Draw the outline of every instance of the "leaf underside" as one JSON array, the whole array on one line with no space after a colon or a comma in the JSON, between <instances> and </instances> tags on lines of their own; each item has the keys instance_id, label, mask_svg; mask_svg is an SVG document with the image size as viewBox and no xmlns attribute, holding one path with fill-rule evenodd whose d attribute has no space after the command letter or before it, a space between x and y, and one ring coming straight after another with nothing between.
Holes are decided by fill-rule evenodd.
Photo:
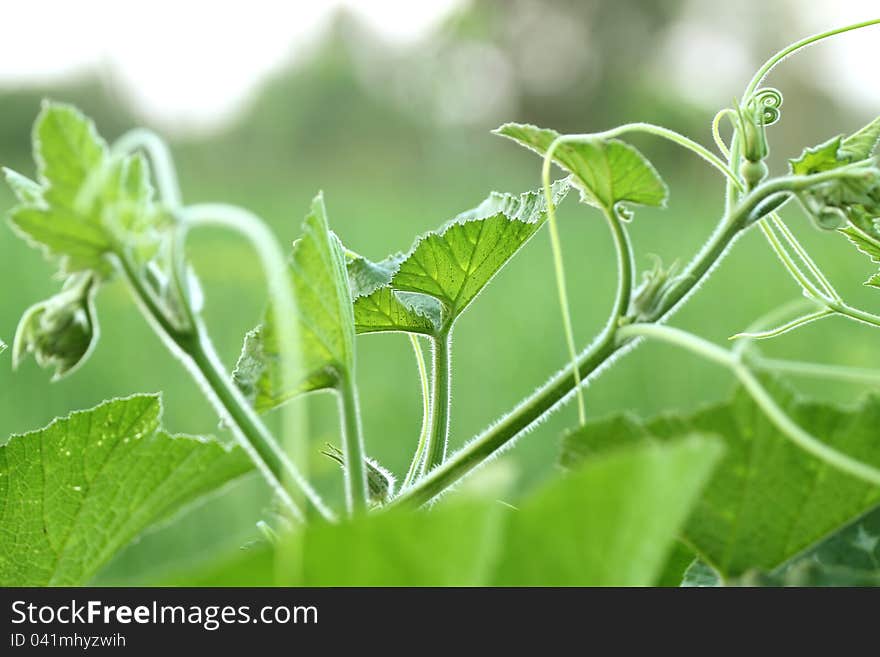
<instances>
[{"instance_id":1,"label":"leaf underside","mask_svg":"<svg viewBox=\"0 0 880 657\"><path fill-rule=\"evenodd\" d=\"M260 413L281 405L298 394L337 386L341 373L354 369L354 321L349 284L340 242L329 229L322 195L317 195L303 225L303 235L294 245L290 265L290 275L296 299L296 323L300 348L300 358L289 362L294 374L291 388L282 381L282 353L273 309L268 311L262 325L247 334L242 352L233 374L235 382Z\"/></svg>"},{"instance_id":2,"label":"leaf underside","mask_svg":"<svg viewBox=\"0 0 880 657\"><path fill-rule=\"evenodd\" d=\"M397 331L434 335L460 315L500 270L538 230L546 219L546 203L542 192L528 192L521 195L494 193L476 207L459 215L439 228L420 237L407 254L395 254L378 263L372 263L363 258L354 258L349 263L349 275L355 299L355 322L359 333ZM561 203L568 191L568 181L559 181L552 186L553 204Z\"/></svg>"},{"instance_id":3,"label":"leaf underside","mask_svg":"<svg viewBox=\"0 0 880 657\"><path fill-rule=\"evenodd\" d=\"M0 449L0 586L51 586L82 585L118 550L147 528L251 469L251 463L240 448L229 449L214 440L187 436L173 436L161 430L161 403L158 396L140 395L102 403L96 408L56 420L44 429L12 437Z\"/></svg>"},{"instance_id":4,"label":"leaf underside","mask_svg":"<svg viewBox=\"0 0 880 657\"><path fill-rule=\"evenodd\" d=\"M684 529L684 538L705 560L726 577L741 575L750 569L773 570L879 503L880 489L838 471L801 450L779 432L744 390L738 388L732 399L688 415L665 415L646 422L625 415L591 423L565 437L561 462L568 466L577 464L612 445L665 441L695 432L722 436L727 447L726 453ZM856 409L844 410L825 404L799 400L779 383L769 385L777 401L796 422L834 448L875 466L880 464L877 446L877 428L880 424L880 399L868 398Z\"/></svg>"},{"instance_id":5,"label":"leaf underside","mask_svg":"<svg viewBox=\"0 0 880 657\"><path fill-rule=\"evenodd\" d=\"M561 142L554 150L553 161L571 174L586 201L609 212L621 203L658 207L664 206L668 197L668 189L653 165L635 148L617 139L584 138L578 141ZM495 133L511 139L543 156L560 135L556 131L525 124L508 123L498 128Z\"/></svg>"}]
</instances>

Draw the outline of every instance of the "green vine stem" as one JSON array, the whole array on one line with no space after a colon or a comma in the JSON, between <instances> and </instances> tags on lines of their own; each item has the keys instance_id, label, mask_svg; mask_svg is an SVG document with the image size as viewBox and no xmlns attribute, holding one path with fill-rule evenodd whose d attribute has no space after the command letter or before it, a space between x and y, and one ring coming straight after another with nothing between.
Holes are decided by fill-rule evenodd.
<instances>
[{"instance_id":1,"label":"green vine stem","mask_svg":"<svg viewBox=\"0 0 880 657\"><path fill-rule=\"evenodd\" d=\"M164 140L148 129L135 129L124 134L111 146L111 156L115 158L142 148L151 159L160 198L179 223L172 236L172 276L192 330L198 339L183 344L177 340L182 334L142 285L138 274L130 266L126 258L120 258L128 281L150 322L165 339L185 352L201 371L193 373L206 392L210 389L215 406L222 416L229 418L239 441L249 453L274 490L285 490L279 479L287 476L295 488L283 496L294 517L303 517L293 496L304 495L325 519L333 520L334 516L283 451L228 378L190 299L189 286L185 283L184 244L188 227L213 224L233 229L248 239L261 257L271 297L280 314L279 332L287 345L298 345L294 318L295 302L292 287L287 277L284 257L273 236L262 220L245 210L223 204L208 204L184 208L174 161ZM305 435L305 415L283 408L282 424L289 432ZM294 376L289 359L283 359L281 369L283 382Z\"/></svg>"},{"instance_id":2,"label":"green vine stem","mask_svg":"<svg viewBox=\"0 0 880 657\"><path fill-rule=\"evenodd\" d=\"M278 318L279 340L293 351L299 343L295 318L295 303L286 260L273 234L260 218L243 209L223 204L199 204L184 208L181 212L186 226L191 227L214 225L234 230L246 238L259 254L264 270L272 303ZM281 457L285 462L284 471L313 506L326 518L332 518L332 514L283 451L275 444ZM297 434L297 439L293 444L296 452L295 461L307 463L306 445L306 418L301 408L294 413L288 408L282 410L285 414L283 421L285 428ZM295 379L293 360L296 356L288 351L287 357L280 359L283 385L292 385ZM243 404L247 413L251 410L246 400L239 395L231 400ZM361 457L359 467L364 468ZM232 385L225 375L227 384Z\"/></svg>"},{"instance_id":3,"label":"green vine stem","mask_svg":"<svg viewBox=\"0 0 880 657\"><path fill-rule=\"evenodd\" d=\"M753 373L735 354L697 336L675 328L653 324L634 324L620 328L619 338L645 337L656 339L681 347L727 368L736 375L743 386L767 417L791 442L830 466L873 485L880 485L880 470L836 450L814 437L793 421L777 403Z\"/></svg>"},{"instance_id":4,"label":"green vine stem","mask_svg":"<svg viewBox=\"0 0 880 657\"><path fill-rule=\"evenodd\" d=\"M423 474L440 465L445 461L448 447L449 417L451 401L451 329L447 327L439 331L433 342L434 349L433 358L433 372L431 428L425 450L425 456L423 464Z\"/></svg>"},{"instance_id":5,"label":"green vine stem","mask_svg":"<svg viewBox=\"0 0 880 657\"><path fill-rule=\"evenodd\" d=\"M222 418L227 421L237 440L294 518L303 521L305 516L295 498L303 491L310 491L309 487L289 461L226 374L202 326L198 325L194 330L181 331L169 320L149 289L144 284L128 259L117 258L119 267L144 316L172 353L182 361ZM334 517L313 492L314 507L328 520ZM295 483L298 487L292 490L284 482Z\"/></svg>"},{"instance_id":6,"label":"green vine stem","mask_svg":"<svg viewBox=\"0 0 880 657\"><path fill-rule=\"evenodd\" d=\"M401 487L402 490L408 488L413 482L420 471L420 467L423 461L431 419L431 390L423 351L417 335L408 334L414 353L418 370L422 396L422 418L420 434L415 453Z\"/></svg>"},{"instance_id":7,"label":"green vine stem","mask_svg":"<svg viewBox=\"0 0 880 657\"><path fill-rule=\"evenodd\" d=\"M470 441L443 464L436 468L397 497L393 504L419 506L425 504L486 461L548 415L566 400L573 391L574 369L577 369L579 380L587 382L599 375L618 356L636 346L636 340L619 342L616 337L618 326L610 323L592 344L578 356L576 363L563 369L493 426ZM765 182L744 197L730 213L726 213L713 233L664 298L658 322L669 317L715 267L742 231L754 222L753 215L757 208L772 198L808 187L851 172L844 169L802 177L785 177Z\"/></svg>"},{"instance_id":8,"label":"green vine stem","mask_svg":"<svg viewBox=\"0 0 880 657\"><path fill-rule=\"evenodd\" d=\"M880 18L875 18L834 29L807 37L779 51L772 56L760 67L747 86L743 98L749 98L772 70L785 59L798 51L828 38L848 32L880 24Z\"/></svg>"},{"instance_id":9,"label":"green vine stem","mask_svg":"<svg viewBox=\"0 0 880 657\"><path fill-rule=\"evenodd\" d=\"M339 404L339 412L343 425L343 433L346 506L350 515L364 515L368 509L367 493L368 487L365 465L365 451L356 384L350 374L346 373L342 378L337 389Z\"/></svg>"}]
</instances>

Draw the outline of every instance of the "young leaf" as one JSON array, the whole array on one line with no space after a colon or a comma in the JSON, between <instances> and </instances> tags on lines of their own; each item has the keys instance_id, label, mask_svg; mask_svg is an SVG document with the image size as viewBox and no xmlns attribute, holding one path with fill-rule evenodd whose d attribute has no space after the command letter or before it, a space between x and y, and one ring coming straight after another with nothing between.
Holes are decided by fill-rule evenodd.
<instances>
[{"instance_id":1,"label":"young leaf","mask_svg":"<svg viewBox=\"0 0 880 657\"><path fill-rule=\"evenodd\" d=\"M722 453L722 445L715 439L696 435L666 444L642 444L611 451L582 465L577 471L550 485L523 504L511 520L496 584L501 585L580 586L645 586L655 584L660 576L678 533Z\"/></svg>"},{"instance_id":2,"label":"young leaf","mask_svg":"<svg viewBox=\"0 0 880 657\"><path fill-rule=\"evenodd\" d=\"M880 216L880 175L877 171L872 155L880 135L880 118L849 137L837 136L815 147L805 149L800 157L789 161L792 174L808 175L831 170L857 162L864 162L866 166L865 176L830 182L797 195L803 206L818 228L825 229L845 229L848 224L855 223Z\"/></svg>"},{"instance_id":3,"label":"young leaf","mask_svg":"<svg viewBox=\"0 0 880 657\"><path fill-rule=\"evenodd\" d=\"M855 133L843 140L840 150L840 155L852 161L856 161L868 158L872 156L880 140L880 116Z\"/></svg>"},{"instance_id":4,"label":"young leaf","mask_svg":"<svg viewBox=\"0 0 880 657\"><path fill-rule=\"evenodd\" d=\"M214 440L187 436L172 436L161 430L161 401L156 395L142 395L106 402L93 409L71 414L34 433L13 436L0 449L0 586L82 585L118 550L149 526L251 469L250 461L240 448L229 449Z\"/></svg>"},{"instance_id":5,"label":"young leaf","mask_svg":"<svg viewBox=\"0 0 880 657\"><path fill-rule=\"evenodd\" d=\"M553 153L553 161L572 174L575 183L582 192L586 201L609 212L622 203L660 207L665 205L668 195L668 189L653 165L635 148L617 139L588 138L580 141L560 143ZM498 128L495 133L511 139L543 156L560 134L555 131L525 124L508 123Z\"/></svg>"},{"instance_id":6,"label":"young leaf","mask_svg":"<svg viewBox=\"0 0 880 657\"><path fill-rule=\"evenodd\" d=\"M880 227L878 223L880 219L871 219L865 212L853 214L848 225L840 230L859 251L869 257L873 263L880 264ZM872 286L880 287L880 272L871 277L865 284Z\"/></svg>"},{"instance_id":7,"label":"young leaf","mask_svg":"<svg viewBox=\"0 0 880 657\"><path fill-rule=\"evenodd\" d=\"M405 256L401 254L395 254L376 264L360 256L347 259L347 267L351 291L354 302L354 321L357 334L384 331L395 331L433 335L439 330L441 321L441 306L436 299L422 295L395 292L390 285L394 275Z\"/></svg>"},{"instance_id":8,"label":"young leaf","mask_svg":"<svg viewBox=\"0 0 880 657\"><path fill-rule=\"evenodd\" d=\"M329 228L323 198L320 194L313 201L310 212L303 223L303 236L294 243L290 266L290 274L297 302L296 318L301 344L301 362L295 363L297 385L290 390L283 387L281 377L281 351L271 308L267 313L263 324L249 333L233 375L235 382L260 412L269 410L302 393L337 386L341 373L354 370L354 321L351 297L341 244Z\"/></svg>"},{"instance_id":9,"label":"young leaf","mask_svg":"<svg viewBox=\"0 0 880 657\"><path fill-rule=\"evenodd\" d=\"M351 288L356 291L355 314L359 332L398 331L436 335L443 324L448 326L461 314L497 273L537 231L546 219L546 204L542 192L529 192L519 196L494 193L474 209L462 213L438 229L421 236L406 255L391 256L379 264L355 261L349 265L349 275L355 277ZM568 191L568 181L558 181L552 188L554 204L561 203Z\"/></svg>"},{"instance_id":10,"label":"young leaf","mask_svg":"<svg viewBox=\"0 0 880 657\"><path fill-rule=\"evenodd\" d=\"M613 445L669 440L695 432L720 435L728 447L726 454L684 529L685 540L725 577L738 576L753 568L771 571L880 502L880 490L839 471L804 452L780 434L745 391L738 389L731 400L688 415L668 415L646 422L627 416L593 422L565 437L561 462L570 467ZM791 417L833 447L867 463L880 464L876 439L880 416L880 399L873 397L851 411L825 404L799 401L779 384L772 384L775 398Z\"/></svg>"}]
</instances>

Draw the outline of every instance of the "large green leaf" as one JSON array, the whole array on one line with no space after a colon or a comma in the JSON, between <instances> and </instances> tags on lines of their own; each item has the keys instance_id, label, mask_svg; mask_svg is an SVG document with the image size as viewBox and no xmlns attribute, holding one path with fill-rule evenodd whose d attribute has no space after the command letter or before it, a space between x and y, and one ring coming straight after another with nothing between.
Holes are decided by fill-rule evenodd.
<instances>
[{"instance_id":1,"label":"large green leaf","mask_svg":"<svg viewBox=\"0 0 880 657\"><path fill-rule=\"evenodd\" d=\"M484 502L475 501L467 504L459 503L440 506L431 513L394 511L340 525L321 525L310 528L288 548L299 552L299 567L282 575L282 584L300 586L475 586L488 584L494 560L501 542L501 507Z\"/></svg>"},{"instance_id":2,"label":"large green leaf","mask_svg":"<svg viewBox=\"0 0 880 657\"><path fill-rule=\"evenodd\" d=\"M537 231L546 219L546 203L542 192L530 192L520 195L494 193L474 209L464 212L439 228L420 237L406 255L396 254L376 264L357 257L349 263L349 274L355 294L355 315L358 332L400 331L433 335L458 317L501 269ZM553 185L552 196L554 204L560 203L568 192L568 181L559 181Z\"/></svg>"},{"instance_id":3,"label":"large green leaf","mask_svg":"<svg viewBox=\"0 0 880 657\"><path fill-rule=\"evenodd\" d=\"M296 317L300 346L300 358L295 363L294 387L286 387L282 380L282 346L278 342L276 323L270 308L262 325L249 333L233 375L235 382L260 412L271 409L304 392L335 387L343 373L353 371L354 355L354 321L351 297L341 244L329 228L323 198L320 194L313 201L310 212L303 223L303 236L294 243L290 266L290 274L296 298Z\"/></svg>"},{"instance_id":4,"label":"large green leaf","mask_svg":"<svg viewBox=\"0 0 880 657\"><path fill-rule=\"evenodd\" d=\"M694 436L671 444L630 446L592 461L576 472L550 483L512 509L491 499L459 496L422 511L393 509L336 525L313 524L284 539L278 552L257 548L218 567L176 579L172 584L225 585L277 584L294 586L652 585L658 582L681 527L723 449L719 440Z\"/></svg>"},{"instance_id":5,"label":"large green leaf","mask_svg":"<svg viewBox=\"0 0 880 657\"><path fill-rule=\"evenodd\" d=\"M541 585L638 586L655 584L659 579L678 533L722 453L720 441L696 436L665 444L645 444L623 448L592 459L574 472L551 485L523 504L510 525L497 582L503 585Z\"/></svg>"},{"instance_id":6,"label":"large green leaf","mask_svg":"<svg viewBox=\"0 0 880 657\"><path fill-rule=\"evenodd\" d=\"M0 449L0 586L82 585L121 547L151 525L251 469L250 462L240 448L228 449L212 439L169 435L160 428L161 402L156 395L140 395L104 403L91 410L74 413L39 431L11 437Z\"/></svg>"},{"instance_id":7,"label":"large green leaf","mask_svg":"<svg viewBox=\"0 0 880 657\"><path fill-rule=\"evenodd\" d=\"M123 249L147 259L155 250L168 217L154 201L148 165L141 155L111 158L106 144L96 131L93 123L72 106L45 102L34 126L33 143L39 181L35 182L13 171L5 170L7 181L20 203L9 212L10 223L28 242L43 249L46 254L59 260L64 273L91 271L106 277L113 270L106 256L111 251Z\"/></svg>"},{"instance_id":8,"label":"large green leaf","mask_svg":"<svg viewBox=\"0 0 880 657\"><path fill-rule=\"evenodd\" d=\"M613 445L665 441L695 432L720 435L727 445L726 454L683 531L686 541L724 577L737 576L753 569L772 571L880 502L880 490L839 471L799 449L778 431L745 391L738 389L729 402L718 404L688 415L667 415L645 422L626 415L590 423L565 437L562 462L571 467ZM880 424L880 400L872 396L857 408L846 410L826 404L798 400L780 384L772 384L773 395L791 417L829 445L869 464L880 465L880 445L877 441L877 428Z\"/></svg>"},{"instance_id":9,"label":"large green leaf","mask_svg":"<svg viewBox=\"0 0 880 657\"><path fill-rule=\"evenodd\" d=\"M573 175L575 183L583 193L585 200L609 212L613 211L618 204L625 203L648 206L664 206L668 196L668 189L656 170L651 164L637 149L617 139L588 138L575 142L561 142L554 151L553 161ZM555 131L526 124L507 123L498 128L495 133L511 139L543 156L560 134Z\"/></svg>"}]
</instances>

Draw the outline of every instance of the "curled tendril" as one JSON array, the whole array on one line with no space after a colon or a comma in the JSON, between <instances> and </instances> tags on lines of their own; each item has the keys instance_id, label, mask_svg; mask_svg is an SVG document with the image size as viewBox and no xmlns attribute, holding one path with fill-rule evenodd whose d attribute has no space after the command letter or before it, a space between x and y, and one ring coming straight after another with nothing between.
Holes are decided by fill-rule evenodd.
<instances>
[{"instance_id":1,"label":"curled tendril","mask_svg":"<svg viewBox=\"0 0 880 657\"><path fill-rule=\"evenodd\" d=\"M619 220L625 223L629 223L632 219L634 215L633 210L622 203L617 203L613 209L615 214Z\"/></svg>"},{"instance_id":2,"label":"curled tendril","mask_svg":"<svg viewBox=\"0 0 880 657\"><path fill-rule=\"evenodd\" d=\"M762 122L765 126L775 124L779 119L781 114L780 110L783 100L782 92L769 86L758 90L751 97L750 102L755 103L762 111Z\"/></svg>"}]
</instances>

